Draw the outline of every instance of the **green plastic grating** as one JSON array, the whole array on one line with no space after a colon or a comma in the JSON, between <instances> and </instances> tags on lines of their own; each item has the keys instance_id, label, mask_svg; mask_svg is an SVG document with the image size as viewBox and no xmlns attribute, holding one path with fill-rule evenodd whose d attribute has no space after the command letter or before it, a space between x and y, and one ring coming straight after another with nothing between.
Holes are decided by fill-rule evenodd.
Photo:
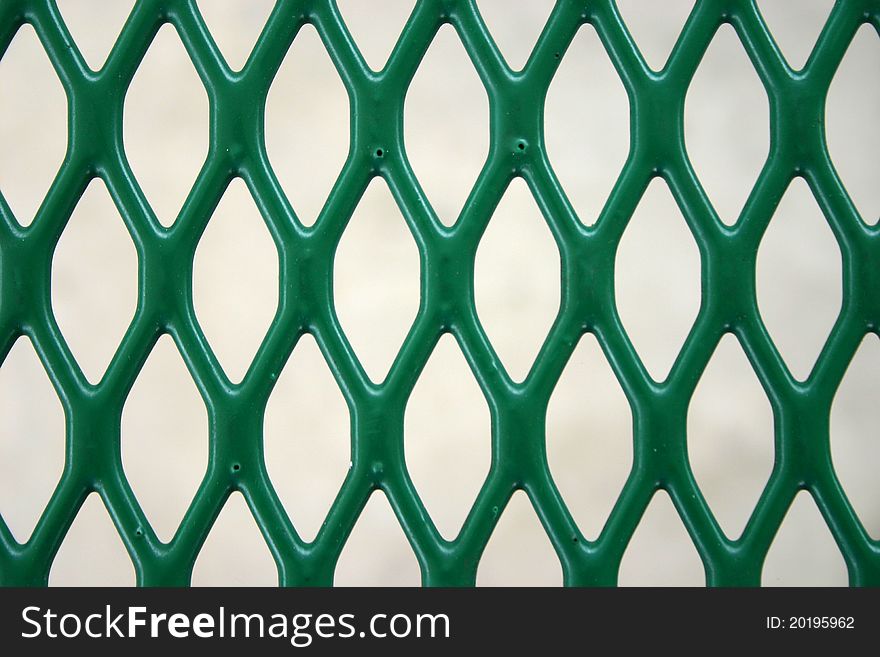
<instances>
[{"instance_id":1,"label":"green plastic grating","mask_svg":"<svg viewBox=\"0 0 880 657\"><path fill-rule=\"evenodd\" d=\"M753 0L698 0L663 71L649 70L611 0L559 0L524 70L516 74L507 67L472 0L419 0L385 68L377 74L366 66L333 0L279 0L242 72L234 74L225 63L193 0L138 0L106 63L97 74L86 66L52 0L1 0L0 57L23 22L33 24L68 95L70 137L67 155L32 225L23 230L0 197L0 359L22 333L30 336L64 406L67 421L65 471L29 542L19 545L0 520L0 584L44 586L59 546L86 496L99 492L135 565L139 585L187 585L201 546L231 491L241 490L276 561L281 585L330 585L340 551L373 489L384 490L418 559L425 586L473 585L481 553L514 490L525 489L561 562L566 586L613 585L627 544L655 490L667 490L703 561L709 586L759 585L766 551L798 490L809 489L844 556L852 585L880 585L880 543L870 539L839 484L829 453L829 416L833 395L864 334L878 331L880 314L880 230L863 223L831 163L824 136L824 106L829 84L856 30L865 22L880 31L880 0L838 0L804 70L795 73L782 58ZM350 407L353 464L314 543L301 541L270 484L262 456L262 421L267 399L299 336L313 333ZM210 455L207 473L173 541L159 542L124 475L119 451L122 404L161 333L172 335L210 411ZM403 451L403 418L408 396L442 333L453 333L492 408L492 466L458 537L449 543L439 535L408 476ZM545 453L544 422L549 396L583 333L594 332L629 400L634 418L634 465L600 537L592 543L581 535L551 477ZM385 178L421 250L421 309L385 381L377 386L366 376L335 315L332 285L333 253L356 205L373 176ZM689 399L722 334L735 333L774 408L775 467L740 539L732 541L723 534L695 481L687 457L686 418ZM497 203L515 175L525 178L561 250L562 303L554 324L525 382L517 385L505 372L477 317L472 289L476 247ZM105 181L138 249L140 287L136 314L100 384L87 382L53 318L49 286L54 248L81 194L96 175ZM755 260L759 242L784 191L794 176L806 178L843 251L844 306L810 376L803 384L792 378L761 321L755 298ZM621 325L614 299L614 259L619 240L648 183L658 175L666 180L699 246L702 259L702 304L698 316L666 382L652 381ZM280 251L280 305L268 332L242 384L228 381L197 322L192 303L192 262L197 243L231 178L244 178ZM126 91L153 38L164 22L175 26L210 96L210 151L178 219L169 230L160 225L125 159L121 118ZM543 148L543 101L552 78L577 29L593 24L630 95L632 151L594 228L583 226L564 194ZM440 25L453 25L490 95L490 154L455 226L443 227L412 172L403 144L403 104L408 85ZM306 23L314 24L347 88L352 107L349 157L314 228L299 223L267 160L263 121L267 89L299 30ZM687 86L721 23L733 25L770 97L770 155L735 226L721 223L696 177L684 145L683 114Z\"/></svg>"}]
</instances>

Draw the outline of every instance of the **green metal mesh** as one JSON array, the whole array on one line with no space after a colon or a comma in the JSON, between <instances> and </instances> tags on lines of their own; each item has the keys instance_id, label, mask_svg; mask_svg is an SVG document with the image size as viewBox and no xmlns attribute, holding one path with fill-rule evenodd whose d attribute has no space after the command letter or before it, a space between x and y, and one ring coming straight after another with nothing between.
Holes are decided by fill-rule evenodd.
<instances>
[{"instance_id":1,"label":"green metal mesh","mask_svg":"<svg viewBox=\"0 0 880 657\"><path fill-rule=\"evenodd\" d=\"M231 491L242 492L276 561L281 585L330 585L341 550L372 490L384 490L420 564L425 586L473 585L483 549L514 490L525 489L562 564L565 585L614 585L626 546L655 490L667 490L703 561L709 585L758 585L767 550L796 493L809 489L844 556L852 585L880 585L880 545L867 535L839 483L829 455L829 414L833 396L861 339L880 322L880 233L861 221L828 156L823 123L828 86L857 28L867 21L880 31L880 0L838 0L805 68L795 73L781 56L753 0L698 0L663 71L649 70L611 0L559 0L523 72L508 69L472 0L420 0L384 69L376 74L366 66L333 0L279 0L242 72L228 69L193 0L139 0L104 66L97 74L87 68L52 0L3 0L0 4L0 57L23 22L33 24L68 95L70 136L68 154L30 228L22 229L0 198L0 358L21 334L30 336L62 401L67 421L66 462L62 477L29 542L19 545L0 520L0 582L6 585L45 585L54 556L86 495L99 492L133 561L140 585L187 585L199 550ZM353 464L316 539L308 544L298 536L267 476L262 447L263 413L274 383L301 335L307 331L315 336L350 407ZM124 475L120 454L120 420L124 401L159 335L172 335L210 411L209 468L173 541L159 542ZM629 399L634 417L634 465L600 537L591 543L581 534L551 478L545 451L545 417L549 396L583 333L594 333ZM456 540L442 539L408 476L403 449L404 406L433 348L444 331L454 334L492 409L492 467ZM422 270L420 311L385 381L378 386L368 379L335 316L332 285L333 252L364 190L375 175L385 178L419 246ZM690 397L722 334L735 333L774 407L776 465L740 539L726 538L694 480L686 448L686 417ZM88 182L97 175L105 181L138 248L140 288L136 314L102 381L89 384L59 330L49 301L53 248ZM793 176L807 180L843 251L844 306L809 379L801 384L790 375L758 314L755 293L755 261L759 240ZM561 251L562 306L528 377L519 385L506 374L477 317L472 275L477 245L498 201L515 175L526 180ZM614 304L614 260L620 238L651 178L666 180L699 246L702 259L702 304L698 316L666 382L652 381L626 335ZM246 377L236 386L226 378L195 317L191 281L195 248L229 181L242 176L253 194L280 253L280 305ZM210 96L210 153L175 224L162 228L132 173L123 148L122 117L126 90L157 30L166 22L174 24ZM594 227L584 227L563 193L543 146L543 105L548 86L578 28L586 22L594 25L627 90L631 105L631 153ZM412 172L403 144L403 107L407 88L436 32L444 22L454 26L490 95L490 153L456 225L443 227ZM351 103L351 138L348 159L314 228L299 223L267 160L263 123L266 94L288 49L304 23L314 24L347 88ZM734 228L723 225L696 178L683 139L683 108L689 83L720 24L733 25L770 97L770 155Z\"/></svg>"}]
</instances>

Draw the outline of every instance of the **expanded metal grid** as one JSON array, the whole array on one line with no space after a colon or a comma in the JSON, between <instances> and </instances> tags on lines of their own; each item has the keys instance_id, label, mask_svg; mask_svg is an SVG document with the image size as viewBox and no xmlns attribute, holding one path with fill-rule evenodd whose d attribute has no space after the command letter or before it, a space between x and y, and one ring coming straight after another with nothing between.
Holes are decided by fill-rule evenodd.
<instances>
[{"instance_id":1,"label":"expanded metal grid","mask_svg":"<svg viewBox=\"0 0 880 657\"><path fill-rule=\"evenodd\" d=\"M840 486L829 455L829 415L833 396L863 336L880 322L880 231L862 222L830 160L824 134L824 105L831 79L857 29L866 21L880 31L880 0L838 0L804 70L793 72L778 50L753 0L698 0L663 71L648 69L612 0L559 0L523 72L508 68L472 0L419 0L385 68L377 74L366 66L333 0L279 0L241 73L230 71L192 0L138 0L103 69L91 72L77 49L53 0L3 0L0 4L0 57L23 22L33 24L68 95L70 136L67 156L30 228L21 228L0 196L0 357L4 358L19 335L29 335L64 405L67 423L66 463L61 479L30 540L22 546L0 519L0 584L45 585L57 549L88 493L99 492L135 565L139 585L187 585L200 548L231 491L241 490L276 561L281 585L330 585L341 550L372 490L384 490L419 561L425 586L473 585L482 551L514 490L525 489L561 562L566 586L613 585L628 542L655 490L667 489L704 563L708 585L758 585L766 551L798 490L810 490L845 559L852 585L880 585L880 543L870 539ZM173 541L160 543L123 473L120 454L120 418L127 395L160 334L172 335L210 411L210 458L206 475ZM448 542L440 536L409 478L403 455L403 419L407 398L442 332L453 333L492 408L492 467L457 539ZM300 336L313 333L351 409L352 466L316 539L308 544L299 537L269 481L263 457L262 424L267 397ZM592 543L581 534L551 478L545 452L544 423L549 396L583 333L594 332L629 400L634 416L634 465L601 535ZM694 479L688 462L686 426L688 400L723 333L735 333L773 405L776 465L740 539L731 541L721 530ZM384 383L369 381L333 310L332 270L335 249L359 199L374 175L385 178L418 244L421 258L421 304L417 317ZM136 314L102 381L89 384L58 329L50 303L50 276L54 247L88 182L98 175L106 182L138 250L140 287ZM759 242L788 183L798 174L807 180L843 251L844 307L806 383L790 375L759 316L755 295L755 260ZM519 385L508 376L482 328L474 306L473 275L476 247L503 192L515 175L526 180L561 251L562 306L528 377ZM666 381L652 380L626 335L614 304L614 261L619 240L649 181L658 175L666 180L699 246L702 260L702 302L699 315ZM280 253L280 305L246 377L236 386L227 379L197 321L192 302L192 264L196 246L227 185L237 175L247 182ZM162 228L132 173L123 148L122 117L126 91L157 30L166 22L175 26L210 96L210 152L173 227ZM584 227L566 198L547 157L543 137L543 105L548 86L578 28L588 22L595 27L628 92L632 113L630 155L594 227ZM455 226L440 223L407 161L403 140L403 105L408 86L440 25L453 25L490 95L490 153ZM301 225L267 161L263 124L266 95L283 58L306 22L317 28L352 101L350 153L314 228ZM722 22L733 25L769 95L771 114L769 157L735 227L723 225L696 177L683 142L685 93L706 49Z\"/></svg>"}]
</instances>

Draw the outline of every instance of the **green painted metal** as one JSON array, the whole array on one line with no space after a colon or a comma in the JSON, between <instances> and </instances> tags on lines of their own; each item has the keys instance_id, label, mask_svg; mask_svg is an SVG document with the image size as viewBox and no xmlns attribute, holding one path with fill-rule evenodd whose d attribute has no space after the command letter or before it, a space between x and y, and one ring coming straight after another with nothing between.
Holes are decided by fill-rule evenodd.
<instances>
[{"instance_id":1,"label":"green painted metal","mask_svg":"<svg viewBox=\"0 0 880 657\"><path fill-rule=\"evenodd\" d=\"M66 463L62 477L29 542L19 545L0 521L0 582L6 585L45 585L55 552L87 494L99 492L136 567L139 585L187 585L199 549L230 492L241 490L274 556L282 585L329 585L342 547L372 490L384 489L419 561L424 585L473 585L482 550L513 491L525 489L561 561L566 585L614 585L625 548L655 490L667 489L704 563L709 585L758 585L766 552L796 492L809 489L846 560L852 585L880 585L880 545L868 536L835 476L829 449L829 413L833 395L864 333L878 331L880 312L880 231L862 222L828 158L823 122L828 85L857 28L866 21L880 31L880 0L838 0L805 68L795 73L782 57L752 0L698 0L664 70L649 70L611 0L559 0L523 72L508 69L472 0L422 0L418 2L384 70L368 69L333 0L279 0L242 72L227 67L193 0L139 0L102 70L88 69L52 0L3 0L0 4L0 57L23 22L33 24L68 95L70 139L66 158L31 227L20 228L5 201L0 200L0 353L3 359L18 335L30 335L64 405L67 426ZM174 539L166 545L158 540L124 476L119 452L122 404L160 334L172 335L210 411L210 457L207 473ZM352 466L316 540L304 543L287 516L266 474L261 441L263 412L275 381L302 333L314 334L351 409ZM449 543L439 535L408 476L403 453L403 418L407 398L441 333L453 333L491 406L493 459L490 471L459 536ZM582 333L594 332L630 401L634 417L634 465L601 536L592 543L581 535L551 477L545 454L544 421L549 396ZM773 405L776 434L775 468L741 538L732 541L722 533L690 471L686 445L686 413L696 383L724 332L736 334ZM384 383L374 384L367 378L335 315L331 275L335 248L361 195L374 175L386 179L421 253L421 303L418 315ZM519 385L508 377L481 326L474 306L473 267L476 247L497 203L514 175L526 179L561 251L562 301L558 316L528 377ZM101 383L88 383L53 318L49 289L53 250L80 195L95 175L104 179L138 249L140 289L136 314ZM806 178L843 252L843 309L810 377L803 384L792 378L760 319L755 298L755 259L760 238L792 177ZM192 303L192 262L197 243L228 182L237 175L245 180L273 236L281 261L279 309L250 369L239 386L228 381L197 322ZM616 247L642 193L656 175L666 179L700 248L703 305L667 380L652 381L629 340L616 313L613 279ZM125 158L121 121L126 90L155 33L167 21L175 26L208 92L211 111L209 154L179 217L170 230L159 225ZM574 35L584 22L594 25L628 91L632 112L631 152L609 199L592 229L582 225L564 194L543 148L543 106L547 88ZM460 217L452 229L442 226L411 170L403 143L403 101L410 82L438 27L453 24L489 94L491 113L491 151ZM683 107L689 83L719 25L732 23L770 96L770 155L736 226L726 227L715 213L688 160L683 137ZM282 59L304 23L315 25L348 91L351 103L351 143L347 160L315 227L305 228L286 199L266 156L263 120L266 95Z\"/></svg>"}]
</instances>

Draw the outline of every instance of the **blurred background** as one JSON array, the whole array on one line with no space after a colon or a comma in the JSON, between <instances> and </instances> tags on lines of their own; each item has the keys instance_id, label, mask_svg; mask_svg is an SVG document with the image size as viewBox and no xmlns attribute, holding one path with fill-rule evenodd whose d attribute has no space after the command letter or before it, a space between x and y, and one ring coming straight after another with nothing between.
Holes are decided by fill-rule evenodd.
<instances>
[{"instance_id":1,"label":"blurred background","mask_svg":"<svg viewBox=\"0 0 880 657\"><path fill-rule=\"evenodd\" d=\"M173 342L165 335L154 348L124 407L122 437L124 471L161 540L171 540L207 463L207 411ZM406 461L417 488L443 536L454 539L490 467L490 411L453 337L445 336L434 351L406 409ZM632 464L632 417L626 400L596 340L587 334L578 346L551 400L546 433L552 475L587 538L597 537ZM715 352L688 411L689 451L696 478L727 535L739 536L769 475L773 458L772 408L735 337L726 335ZM336 308L344 329L371 379L382 381L419 307L418 248L384 182L377 178L369 187L338 247L334 277ZM52 303L59 325L87 378L99 382L133 315L137 297L137 256L129 234L101 180L89 185L59 243L53 264ZM308 540L316 534L349 465L348 409L313 339L301 339L276 386L265 416L265 450L270 476L297 529ZM664 181L651 183L621 241L616 268L617 302L626 329L652 377L663 381L699 309L700 257L694 240ZM515 179L500 204L477 251L477 313L505 366L516 381L526 376L559 307L559 251L526 185ZM236 179L218 206L195 255L195 312L229 378L241 380L278 306L278 253L245 184ZM759 249L758 306L772 337L795 377L806 378L841 308L841 251L807 185L797 178L785 195ZM134 173L162 224L172 224L207 154L208 98L174 28L165 25L148 51L127 95L123 139ZM621 83L593 28L584 25L565 55L548 94L545 117L547 155L583 223L594 223L624 163L629 147L629 104ZM453 28L445 25L433 42L406 96L405 143L414 171L442 221L453 224L488 153L488 97ZM686 142L696 173L723 221L734 223L768 154L769 111L766 93L733 29L725 25L714 38L690 88L686 104ZM265 116L270 163L302 222L313 224L347 155L349 107L346 91L313 27L299 33L271 89ZM32 28L24 26L0 61L0 190L21 225L30 224L64 156L67 133L66 96ZM18 339L0 369L0 513L19 542L26 542L59 477L65 456L62 408L28 338ZM860 29L832 84L827 111L827 139L835 166L866 223L876 224L880 211L877 155L880 151L880 39L872 27ZM879 458L880 341L871 334L863 342L834 401L831 430L834 465L868 533L880 538L880 503L875 474ZM562 568L524 493L515 493L483 555L477 584L559 585ZM418 585L417 562L382 492L373 494L339 560L337 585ZM619 580L626 585L703 584L699 558L666 493L656 494L625 555ZM845 585L844 562L809 493L795 499L767 558L764 584ZM195 585L274 585L275 566L241 495L231 496L195 564ZM134 584L134 569L98 495L89 497L57 554L49 580L53 584ZM553 6L553 0L477 0L489 29L512 69L522 68ZM412 0L337 0L354 38L372 69L381 70L414 4ZM209 28L232 69L242 67L274 3L270 0L198 0ZM62 15L91 68L100 68L132 6L131 0L57 0ZM757 0L770 30L793 69L803 67L834 1ZM694 2L618 0L619 9L650 67L661 69Z\"/></svg>"}]
</instances>

